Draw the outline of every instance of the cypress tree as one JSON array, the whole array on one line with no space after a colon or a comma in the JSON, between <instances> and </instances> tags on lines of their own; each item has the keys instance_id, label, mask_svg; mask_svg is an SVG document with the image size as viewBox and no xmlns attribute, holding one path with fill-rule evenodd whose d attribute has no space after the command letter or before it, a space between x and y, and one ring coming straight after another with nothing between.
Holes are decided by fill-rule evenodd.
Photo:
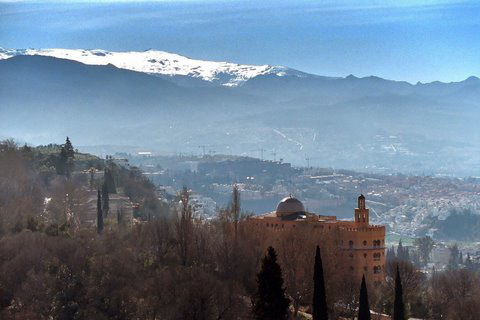
<instances>
[{"instance_id":1,"label":"cypress tree","mask_svg":"<svg viewBox=\"0 0 480 320\"><path fill-rule=\"evenodd\" d=\"M102 191L98 190L97 195L97 233L100 234L102 233L103 229L103 218L102 205L101 192Z\"/></svg>"},{"instance_id":2,"label":"cypress tree","mask_svg":"<svg viewBox=\"0 0 480 320\"><path fill-rule=\"evenodd\" d=\"M404 306L403 299L403 291L402 287L400 274L398 265L397 264L395 283L395 292L394 309L393 320L405 320Z\"/></svg>"},{"instance_id":3,"label":"cypress tree","mask_svg":"<svg viewBox=\"0 0 480 320\"><path fill-rule=\"evenodd\" d=\"M63 148L65 151L67 157L65 163L65 175L69 178L70 178L72 173L73 173L75 164L74 163L74 150L69 138L67 136L66 141L66 142Z\"/></svg>"},{"instance_id":4,"label":"cypress tree","mask_svg":"<svg viewBox=\"0 0 480 320\"><path fill-rule=\"evenodd\" d=\"M409 249L410 248L406 247L404 249L404 260L408 262L410 262L410 256Z\"/></svg>"},{"instance_id":5,"label":"cypress tree","mask_svg":"<svg viewBox=\"0 0 480 320\"><path fill-rule=\"evenodd\" d=\"M314 269L314 281L313 304L313 313L312 311L313 320L328 320L328 315L324 277L322 261L320 253L320 249L317 244L316 251Z\"/></svg>"},{"instance_id":6,"label":"cypress tree","mask_svg":"<svg viewBox=\"0 0 480 320\"><path fill-rule=\"evenodd\" d=\"M65 148L62 145L60 152L59 157L56 164L56 170L57 174L62 175L66 175L68 156L68 155Z\"/></svg>"},{"instance_id":7,"label":"cypress tree","mask_svg":"<svg viewBox=\"0 0 480 320\"><path fill-rule=\"evenodd\" d=\"M362 275L362 281L361 285L359 301L358 320L371 320L370 307L369 309L368 294L364 275L363 277Z\"/></svg>"},{"instance_id":8,"label":"cypress tree","mask_svg":"<svg viewBox=\"0 0 480 320\"><path fill-rule=\"evenodd\" d=\"M232 217L234 221L234 226L235 246L237 245L238 225L238 223L240 219L240 192L238 187L235 183L233 187L232 198L232 209L231 207L232 213Z\"/></svg>"},{"instance_id":9,"label":"cypress tree","mask_svg":"<svg viewBox=\"0 0 480 320\"><path fill-rule=\"evenodd\" d=\"M396 253L397 258L401 260L405 260L405 254L404 249L402 244L402 240L400 238L399 243L397 247L397 255Z\"/></svg>"},{"instance_id":10,"label":"cypress tree","mask_svg":"<svg viewBox=\"0 0 480 320\"><path fill-rule=\"evenodd\" d=\"M105 168L104 175L104 183L106 184L108 192L113 194L117 194L116 189L115 181L113 175L112 170L108 168Z\"/></svg>"},{"instance_id":11,"label":"cypress tree","mask_svg":"<svg viewBox=\"0 0 480 320\"><path fill-rule=\"evenodd\" d=\"M387 249L386 257L386 261L391 261L395 260L396 257L395 252L394 246L393 246L389 249Z\"/></svg>"},{"instance_id":12,"label":"cypress tree","mask_svg":"<svg viewBox=\"0 0 480 320\"><path fill-rule=\"evenodd\" d=\"M262 320L283 320L288 318L289 299L285 295L285 290L283 287L283 281L281 268L277 262L277 256L275 250L271 247L269 247L266 255L262 260L262 264L261 271L258 273L257 278L258 290L255 298L252 302L252 309L255 319Z\"/></svg>"},{"instance_id":13,"label":"cypress tree","mask_svg":"<svg viewBox=\"0 0 480 320\"><path fill-rule=\"evenodd\" d=\"M102 210L105 218L106 216L107 218L109 211L109 195L108 188L105 182L104 182L102 186Z\"/></svg>"},{"instance_id":14,"label":"cypress tree","mask_svg":"<svg viewBox=\"0 0 480 320\"><path fill-rule=\"evenodd\" d=\"M95 171L96 171L94 167L91 167L89 170L90 178L89 180L90 190L93 190L95 187Z\"/></svg>"}]
</instances>

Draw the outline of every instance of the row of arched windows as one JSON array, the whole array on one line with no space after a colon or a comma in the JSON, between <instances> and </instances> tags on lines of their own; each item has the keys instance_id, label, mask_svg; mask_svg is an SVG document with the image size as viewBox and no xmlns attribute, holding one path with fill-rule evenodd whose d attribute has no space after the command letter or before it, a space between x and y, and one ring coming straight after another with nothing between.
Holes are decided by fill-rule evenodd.
<instances>
[{"instance_id":1,"label":"row of arched windows","mask_svg":"<svg viewBox=\"0 0 480 320\"><path fill-rule=\"evenodd\" d=\"M378 274L381 273L384 268L384 266L383 266L378 265L373 267L373 272L374 274ZM365 273L369 272L368 271L368 266L364 266L363 268ZM354 269L354 267L352 266L350 266L350 271L353 271Z\"/></svg>"},{"instance_id":2,"label":"row of arched windows","mask_svg":"<svg viewBox=\"0 0 480 320\"><path fill-rule=\"evenodd\" d=\"M382 241L380 240L373 240L373 246L376 247L380 247L382 245ZM353 240L350 240L349 243L349 247L352 248L354 244ZM366 240L364 240L363 243L364 246L367 246L368 245L368 241Z\"/></svg>"},{"instance_id":3,"label":"row of arched windows","mask_svg":"<svg viewBox=\"0 0 480 320\"><path fill-rule=\"evenodd\" d=\"M382 254L378 252L373 254L374 261L379 261L381 257ZM364 253L364 258L367 258L367 253ZM384 253L383 254L384 256Z\"/></svg>"},{"instance_id":4,"label":"row of arched windows","mask_svg":"<svg viewBox=\"0 0 480 320\"><path fill-rule=\"evenodd\" d=\"M381 240L375 240L374 239L373 244L374 247L381 246Z\"/></svg>"}]
</instances>

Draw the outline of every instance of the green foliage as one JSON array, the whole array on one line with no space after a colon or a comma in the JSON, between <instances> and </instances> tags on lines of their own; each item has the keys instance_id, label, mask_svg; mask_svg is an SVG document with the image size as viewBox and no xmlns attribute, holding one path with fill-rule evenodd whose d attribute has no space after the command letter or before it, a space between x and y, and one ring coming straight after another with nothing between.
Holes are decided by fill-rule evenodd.
<instances>
[{"instance_id":1,"label":"green foliage","mask_svg":"<svg viewBox=\"0 0 480 320\"><path fill-rule=\"evenodd\" d=\"M426 237L415 239L414 243L417 247L419 251L421 256L421 260L424 266L428 263L431 251L432 251L435 243L434 242L432 238L428 236L424 236Z\"/></svg>"},{"instance_id":2,"label":"green foliage","mask_svg":"<svg viewBox=\"0 0 480 320\"><path fill-rule=\"evenodd\" d=\"M104 221L103 220L102 201L101 192L102 191L98 190L97 195L97 233L100 234L103 232L104 225L103 223Z\"/></svg>"},{"instance_id":3,"label":"green foliage","mask_svg":"<svg viewBox=\"0 0 480 320\"><path fill-rule=\"evenodd\" d=\"M66 151L68 157L73 159L75 156L75 152L72 144L68 136L67 135L66 140L64 147Z\"/></svg>"},{"instance_id":4,"label":"green foliage","mask_svg":"<svg viewBox=\"0 0 480 320\"><path fill-rule=\"evenodd\" d=\"M62 145L59 156L57 160L56 166L56 170L57 174L62 175L67 175L67 169L68 155L66 150Z\"/></svg>"},{"instance_id":5,"label":"green foliage","mask_svg":"<svg viewBox=\"0 0 480 320\"><path fill-rule=\"evenodd\" d=\"M27 229L33 232L41 231L43 230L43 226L37 217L29 216L27 218L26 225L26 229Z\"/></svg>"},{"instance_id":6,"label":"green foliage","mask_svg":"<svg viewBox=\"0 0 480 320\"><path fill-rule=\"evenodd\" d=\"M319 246L317 246L316 249L315 261L314 270L314 286L313 299L312 310L313 308L312 316L313 320L328 320L328 311L326 297L324 278L323 266Z\"/></svg>"},{"instance_id":7,"label":"green foliage","mask_svg":"<svg viewBox=\"0 0 480 320\"><path fill-rule=\"evenodd\" d=\"M102 195L102 209L105 219L108 215L109 211L109 194L107 184L104 182L102 186L102 191L101 189Z\"/></svg>"},{"instance_id":8,"label":"green foliage","mask_svg":"<svg viewBox=\"0 0 480 320\"><path fill-rule=\"evenodd\" d=\"M459 267L460 259L460 254L457 243L456 245L455 243L453 246L449 247L449 251L450 255L448 263L448 268L451 269L456 269Z\"/></svg>"},{"instance_id":9,"label":"green foliage","mask_svg":"<svg viewBox=\"0 0 480 320\"><path fill-rule=\"evenodd\" d=\"M112 194L116 194L117 192L116 185L114 177L113 170L109 168L105 168L104 175L104 184L107 192Z\"/></svg>"},{"instance_id":10,"label":"green foliage","mask_svg":"<svg viewBox=\"0 0 480 320\"><path fill-rule=\"evenodd\" d=\"M67 136L66 142L62 147L61 145L60 152L58 158L56 162L56 170L57 174L66 176L69 180L74 172L75 166L74 160L75 156L75 152L71 143Z\"/></svg>"},{"instance_id":11,"label":"green foliage","mask_svg":"<svg viewBox=\"0 0 480 320\"><path fill-rule=\"evenodd\" d=\"M401 280L400 273L398 265L397 266L395 281L395 296L394 305L393 320L405 320L405 309L403 301L403 292Z\"/></svg>"},{"instance_id":12,"label":"green foliage","mask_svg":"<svg viewBox=\"0 0 480 320\"><path fill-rule=\"evenodd\" d=\"M435 235L437 238L446 239L454 239L462 241L478 241L480 238L480 215L476 212L470 209L458 210L453 209L445 220L437 220L434 226L438 229Z\"/></svg>"},{"instance_id":13,"label":"green foliage","mask_svg":"<svg viewBox=\"0 0 480 320\"><path fill-rule=\"evenodd\" d=\"M255 319L262 320L279 320L288 318L289 299L285 296L285 290L283 287L283 281L281 268L277 262L277 255L275 251L272 247L269 247L266 255L263 259L262 262L261 270L257 276L257 281L258 289L255 300L254 298L252 309Z\"/></svg>"},{"instance_id":14,"label":"green foliage","mask_svg":"<svg viewBox=\"0 0 480 320\"><path fill-rule=\"evenodd\" d=\"M359 299L359 301L358 320L370 320L371 318L370 309L368 299L368 294L365 280L365 276L362 276L362 280Z\"/></svg>"}]
</instances>

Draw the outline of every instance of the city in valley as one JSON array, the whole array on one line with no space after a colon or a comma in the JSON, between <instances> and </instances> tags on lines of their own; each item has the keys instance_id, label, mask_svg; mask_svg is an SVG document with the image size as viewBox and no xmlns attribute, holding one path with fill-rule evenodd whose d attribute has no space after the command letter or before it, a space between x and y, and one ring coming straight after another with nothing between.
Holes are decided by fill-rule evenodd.
<instances>
[{"instance_id":1,"label":"city in valley","mask_svg":"<svg viewBox=\"0 0 480 320\"><path fill-rule=\"evenodd\" d=\"M167 0L0 0L0 320L475 320L480 320L480 43L479 20L480 2L471 0L327 0L323 1Z\"/></svg>"},{"instance_id":2,"label":"city in valley","mask_svg":"<svg viewBox=\"0 0 480 320\"><path fill-rule=\"evenodd\" d=\"M116 154L118 164L137 165L158 187L159 196L164 198L174 194L184 185L190 186L194 195L195 207L198 214L208 219L215 215L217 208L226 206L230 200L232 182L236 184L241 192L243 209L247 212L255 214L271 211L285 195L291 194L300 199L309 211L324 215L335 215L341 219L351 219L351 211L356 205L356 197L360 194L366 195L366 202L371 211L370 220L374 223L386 226L387 234L386 238L388 246L397 245L401 239L404 245L412 246L415 238L429 236L437 240L437 246L433 252L437 269L444 269L448 263L448 247L457 244L465 256L469 253L473 257L478 257L480 253L480 240L478 230L480 203L480 177L475 177L415 176L399 174L379 174L327 168L305 167L295 167L288 163L253 158L216 155L196 156L156 156L148 152L144 154Z\"/></svg>"}]
</instances>

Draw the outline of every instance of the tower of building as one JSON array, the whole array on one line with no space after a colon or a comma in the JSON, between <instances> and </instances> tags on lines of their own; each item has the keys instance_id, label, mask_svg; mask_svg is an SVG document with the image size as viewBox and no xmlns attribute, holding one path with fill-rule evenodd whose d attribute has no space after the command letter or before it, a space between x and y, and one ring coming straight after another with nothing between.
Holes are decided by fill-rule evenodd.
<instances>
[{"instance_id":1,"label":"tower of building","mask_svg":"<svg viewBox=\"0 0 480 320\"><path fill-rule=\"evenodd\" d=\"M358 198L358 203L357 208L354 209L355 219L355 223L359 226L368 226L369 224L369 209L366 208L365 202L365 198L362 193Z\"/></svg>"}]
</instances>

